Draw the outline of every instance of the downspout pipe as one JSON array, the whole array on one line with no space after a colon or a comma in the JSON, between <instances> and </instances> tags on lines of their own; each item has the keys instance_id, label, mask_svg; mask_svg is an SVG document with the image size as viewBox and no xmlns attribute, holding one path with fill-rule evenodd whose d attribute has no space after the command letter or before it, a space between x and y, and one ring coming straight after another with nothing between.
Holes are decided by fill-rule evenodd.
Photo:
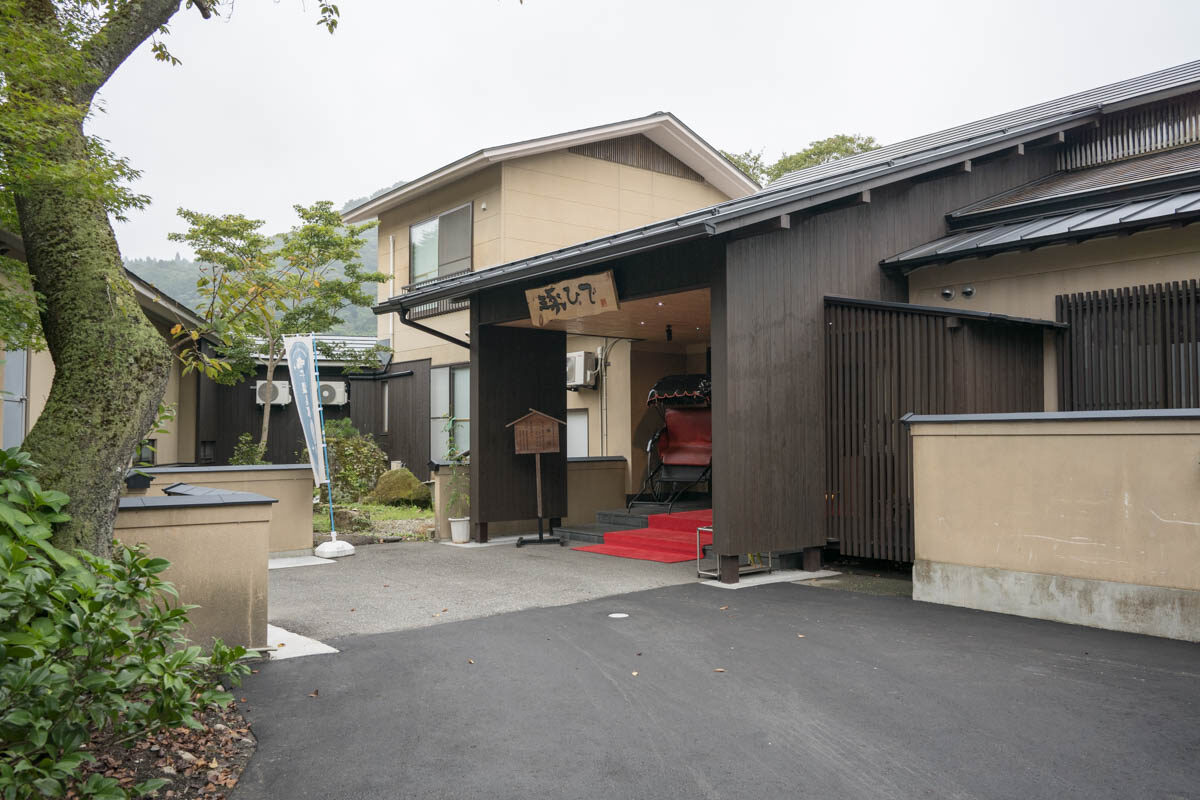
<instances>
[{"instance_id":1,"label":"downspout pipe","mask_svg":"<svg viewBox=\"0 0 1200 800\"><path fill-rule=\"evenodd\" d=\"M408 316L410 309L404 308L398 312L402 324L443 340L470 350L470 343L409 319Z\"/></svg>"}]
</instances>

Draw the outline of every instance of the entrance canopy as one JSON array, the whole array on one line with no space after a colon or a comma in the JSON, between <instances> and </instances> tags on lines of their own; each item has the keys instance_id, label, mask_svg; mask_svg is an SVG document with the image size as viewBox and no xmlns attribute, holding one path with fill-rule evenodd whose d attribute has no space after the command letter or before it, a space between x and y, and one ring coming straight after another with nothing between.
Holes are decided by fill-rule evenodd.
<instances>
[{"instance_id":1,"label":"entrance canopy","mask_svg":"<svg viewBox=\"0 0 1200 800\"><path fill-rule=\"evenodd\" d=\"M701 344L710 340L710 294L708 288L704 288L620 302L618 309L590 316L548 321L541 329L562 331L567 333L659 342L673 342L679 344ZM534 327L529 317L502 324L512 327L527 328Z\"/></svg>"}]
</instances>

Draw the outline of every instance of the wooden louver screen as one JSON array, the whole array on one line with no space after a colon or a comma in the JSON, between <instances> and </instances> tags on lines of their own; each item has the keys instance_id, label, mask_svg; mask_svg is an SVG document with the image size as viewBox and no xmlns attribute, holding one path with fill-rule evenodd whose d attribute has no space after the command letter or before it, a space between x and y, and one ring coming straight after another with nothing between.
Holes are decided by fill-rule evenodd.
<instances>
[{"instance_id":1,"label":"wooden louver screen","mask_svg":"<svg viewBox=\"0 0 1200 800\"><path fill-rule=\"evenodd\" d=\"M1062 295L1056 298L1057 319L1070 324L1061 341L1058 362L1060 408L1065 411L1191 408L1200 407L1200 291L1195 280Z\"/></svg>"},{"instance_id":2,"label":"wooden louver screen","mask_svg":"<svg viewBox=\"0 0 1200 800\"><path fill-rule=\"evenodd\" d=\"M1037 326L1004 324L907 309L869 307L828 299L826 303L826 532L829 539L839 541L842 555L902 561L914 560L912 516L912 451L908 433L901 419L906 413L975 413L1041 411L1043 407L1042 361L1043 329Z\"/></svg>"}]
</instances>

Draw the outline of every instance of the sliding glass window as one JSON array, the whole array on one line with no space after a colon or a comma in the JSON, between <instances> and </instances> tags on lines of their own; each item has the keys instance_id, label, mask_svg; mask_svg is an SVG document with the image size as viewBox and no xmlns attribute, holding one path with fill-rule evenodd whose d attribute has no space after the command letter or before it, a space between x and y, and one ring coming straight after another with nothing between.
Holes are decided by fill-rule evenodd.
<instances>
[{"instance_id":1,"label":"sliding glass window","mask_svg":"<svg viewBox=\"0 0 1200 800\"><path fill-rule=\"evenodd\" d=\"M410 226L410 283L417 283L471 269L472 233L472 204L466 204L429 220Z\"/></svg>"}]
</instances>

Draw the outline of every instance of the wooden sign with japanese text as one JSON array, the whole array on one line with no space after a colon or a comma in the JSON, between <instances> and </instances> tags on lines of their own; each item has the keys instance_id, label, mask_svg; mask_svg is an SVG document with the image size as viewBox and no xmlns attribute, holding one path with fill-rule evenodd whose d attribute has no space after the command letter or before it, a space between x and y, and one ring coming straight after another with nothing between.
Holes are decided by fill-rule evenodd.
<instances>
[{"instance_id":1,"label":"wooden sign with japanese text","mask_svg":"<svg viewBox=\"0 0 1200 800\"><path fill-rule=\"evenodd\" d=\"M557 419L531 409L530 413L509 424L514 430L515 454L556 453L560 451L559 425L566 425Z\"/></svg>"},{"instance_id":2,"label":"wooden sign with japanese text","mask_svg":"<svg viewBox=\"0 0 1200 800\"><path fill-rule=\"evenodd\" d=\"M540 327L557 320L567 320L599 314L619 309L618 299L611 270L601 273L580 277L525 291L531 321L534 326Z\"/></svg>"}]
</instances>

